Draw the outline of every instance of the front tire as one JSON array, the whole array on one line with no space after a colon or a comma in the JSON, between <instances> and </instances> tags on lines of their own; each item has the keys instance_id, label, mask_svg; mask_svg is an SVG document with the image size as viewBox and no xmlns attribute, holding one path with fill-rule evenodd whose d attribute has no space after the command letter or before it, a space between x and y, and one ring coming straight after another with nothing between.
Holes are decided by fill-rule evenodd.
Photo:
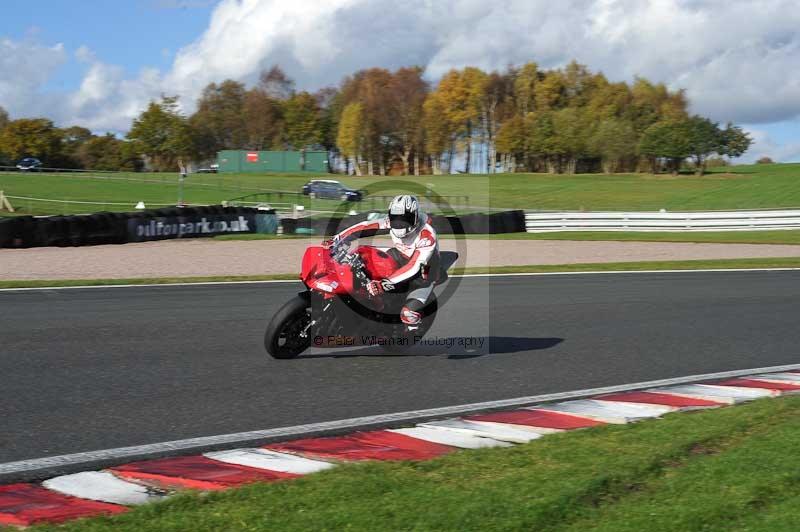
<instances>
[{"instance_id":1,"label":"front tire","mask_svg":"<svg viewBox=\"0 0 800 532\"><path fill-rule=\"evenodd\" d=\"M264 338L265 350L275 359L291 359L296 357L308 348L310 344L310 337L301 338L300 334L310 321L310 311L307 300L300 296L296 296L285 304L273 317L267 327Z\"/></svg>"}]
</instances>

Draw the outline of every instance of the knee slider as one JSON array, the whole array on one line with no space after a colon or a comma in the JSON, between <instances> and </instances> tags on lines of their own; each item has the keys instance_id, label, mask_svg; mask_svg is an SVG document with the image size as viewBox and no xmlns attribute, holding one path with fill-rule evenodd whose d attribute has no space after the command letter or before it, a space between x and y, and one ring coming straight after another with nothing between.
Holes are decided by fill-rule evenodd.
<instances>
[{"instance_id":1,"label":"knee slider","mask_svg":"<svg viewBox=\"0 0 800 532\"><path fill-rule=\"evenodd\" d=\"M411 325L415 325L420 323L422 319L421 305L413 305L413 303L410 303L402 308L400 315L401 320L404 324ZM419 306L420 308L417 309L411 308ZM414 302L418 302L415 299Z\"/></svg>"}]
</instances>

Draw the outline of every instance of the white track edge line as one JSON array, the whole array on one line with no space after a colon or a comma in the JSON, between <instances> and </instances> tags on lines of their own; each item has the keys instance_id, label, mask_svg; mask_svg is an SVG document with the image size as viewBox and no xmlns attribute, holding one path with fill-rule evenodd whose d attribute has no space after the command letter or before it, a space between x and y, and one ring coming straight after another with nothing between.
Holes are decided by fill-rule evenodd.
<instances>
[{"instance_id":1,"label":"white track edge line","mask_svg":"<svg viewBox=\"0 0 800 532\"><path fill-rule=\"evenodd\" d=\"M148 444L17 461L0 464L0 475L8 475L106 460L118 460L122 458L175 451L199 450L213 446L245 444L252 441L286 437L291 438L328 431L354 430L369 425L392 425L396 423L456 415L500 408L529 406L534 404L627 391L689 383L700 381L800 369L800 364L786 365L746 369L688 376L564 392L477 403L353 418L293 426Z\"/></svg>"},{"instance_id":2,"label":"white track edge line","mask_svg":"<svg viewBox=\"0 0 800 532\"><path fill-rule=\"evenodd\" d=\"M572 271L554 272L527 272L505 273L463 274L450 275L451 278L510 277L537 276L590 275L635 274L674 273L706 273L729 272L760 272L783 271L800 271L800 268L784 267L776 268L728 268L706 269L623 270ZM89 285L38 287L0 288L0 292L15 291L58 290L81 289L126 288L175 287L196 286L231 285L286 283L299 283L300 279L285 279L283 280L254 280L232 281L185 282L167 283Z\"/></svg>"}]
</instances>

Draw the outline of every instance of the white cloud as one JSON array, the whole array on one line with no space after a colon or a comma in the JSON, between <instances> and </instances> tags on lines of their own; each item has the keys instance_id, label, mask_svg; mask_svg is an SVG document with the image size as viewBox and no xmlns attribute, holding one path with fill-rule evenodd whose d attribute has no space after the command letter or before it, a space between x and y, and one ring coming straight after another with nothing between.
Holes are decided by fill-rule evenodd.
<instances>
[{"instance_id":1,"label":"white cloud","mask_svg":"<svg viewBox=\"0 0 800 532\"><path fill-rule=\"evenodd\" d=\"M768 130L756 127L746 126L745 129L754 141L747 153L742 157L741 162L753 162L762 157L768 157L777 162L796 162L800 161L800 138L784 142L778 142ZM796 122L792 124L800 132L800 122Z\"/></svg>"},{"instance_id":2,"label":"white cloud","mask_svg":"<svg viewBox=\"0 0 800 532\"><path fill-rule=\"evenodd\" d=\"M205 84L229 78L252 82L260 70L279 63L305 89L336 83L357 69L375 66L423 65L433 80L452 67L475 65L492 70L533 60L545 68L561 66L573 58L605 73L609 78L629 80L638 75L687 89L694 111L719 120L757 124L800 117L800 11L793 0L724 1L720 0L562 0L558 2L523 0L488 2L484 0L408 0L400 4L389 0L222 0L212 12L207 30L192 43L177 51L171 68L165 72L146 70L133 79L125 79L122 69L102 62L87 48L74 52L87 68L80 88L68 97L68 105L54 105L49 97L36 97L48 76L66 60L63 48L0 40L0 72L21 71L28 75L0 79L0 103L15 115L49 113L61 123L83 122L100 129L124 130L149 99L163 93L182 95L187 111ZM36 65L27 58L37 55Z\"/></svg>"},{"instance_id":3,"label":"white cloud","mask_svg":"<svg viewBox=\"0 0 800 532\"><path fill-rule=\"evenodd\" d=\"M46 46L28 40L17 42L5 38L0 40L0 104L15 116L29 109L43 108L48 111L51 103L45 99L39 99L36 93L67 60L67 54L62 44Z\"/></svg>"}]
</instances>

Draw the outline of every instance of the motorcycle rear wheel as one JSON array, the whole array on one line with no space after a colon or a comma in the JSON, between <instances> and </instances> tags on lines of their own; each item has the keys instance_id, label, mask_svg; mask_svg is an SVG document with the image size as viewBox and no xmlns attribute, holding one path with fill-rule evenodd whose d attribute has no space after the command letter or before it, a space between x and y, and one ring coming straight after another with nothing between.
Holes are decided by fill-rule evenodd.
<instances>
[{"instance_id":1,"label":"motorcycle rear wheel","mask_svg":"<svg viewBox=\"0 0 800 532\"><path fill-rule=\"evenodd\" d=\"M264 341L266 351L275 359L291 359L296 357L309 347L311 340L308 336L304 338L299 335L308 324L310 319L310 311L307 300L300 296L296 296L279 309L268 324L265 334Z\"/></svg>"}]
</instances>

